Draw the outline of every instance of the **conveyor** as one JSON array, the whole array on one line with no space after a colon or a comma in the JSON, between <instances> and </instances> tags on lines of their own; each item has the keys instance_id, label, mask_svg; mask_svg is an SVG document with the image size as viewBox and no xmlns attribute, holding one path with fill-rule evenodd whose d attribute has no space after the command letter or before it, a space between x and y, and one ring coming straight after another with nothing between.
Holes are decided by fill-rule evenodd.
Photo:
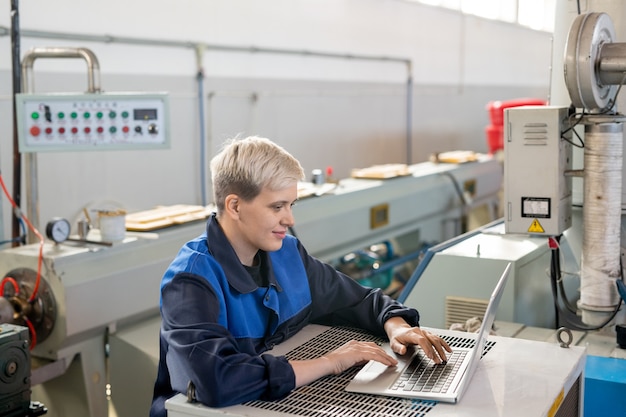
<instances>
[{"instance_id":1,"label":"conveyor","mask_svg":"<svg viewBox=\"0 0 626 417\"><path fill-rule=\"evenodd\" d=\"M409 175L380 180L352 178L342 179L334 190L321 196L302 199L294 208L296 233L310 253L326 261L331 261L353 250L411 233L417 234L417 242L441 242L464 232L462 225L469 213L476 208L487 207L487 221L495 220L499 201L498 195L502 184L502 167L495 158L483 154L477 161L460 164L426 162L409 166Z\"/></svg>"}]
</instances>

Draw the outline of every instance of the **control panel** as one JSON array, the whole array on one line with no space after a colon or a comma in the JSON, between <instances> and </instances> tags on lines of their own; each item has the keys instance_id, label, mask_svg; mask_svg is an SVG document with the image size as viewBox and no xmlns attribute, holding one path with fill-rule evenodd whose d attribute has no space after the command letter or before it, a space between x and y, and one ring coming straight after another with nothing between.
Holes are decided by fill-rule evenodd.
<instances>
[{"instance_id":1,"label":"control panel","mask_svg":"<svg viewBox=\"0 0 626 417\"><path fill-rule=\"evenodd\" d=\"M167 93L129 93L118 93L70 94L66 93L34 94L16 94L16 111L20 152L84 151L169 148L169 101Z\"/></svg>"}]
</instances>

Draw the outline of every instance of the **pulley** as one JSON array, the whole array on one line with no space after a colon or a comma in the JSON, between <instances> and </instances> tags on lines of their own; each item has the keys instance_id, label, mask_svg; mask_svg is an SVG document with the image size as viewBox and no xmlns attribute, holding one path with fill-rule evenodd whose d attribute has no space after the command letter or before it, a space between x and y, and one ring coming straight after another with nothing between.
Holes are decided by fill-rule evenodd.
<instances>
[{"instance_id":1,"label":"pulley","mask_svg":"<svg viewBox=\"0 0 626 417\"><path fill-rule=\"evenodd\" d=\"M565 50L564 69L565 82L574 107L585 109L592 113L604 113L610 111L614 106L618 86L626 81L626 43L613 43L616 37L614 27L611 19L607 14L594 12L577 16L570 29Z\"/></svg>"}]
</instances>

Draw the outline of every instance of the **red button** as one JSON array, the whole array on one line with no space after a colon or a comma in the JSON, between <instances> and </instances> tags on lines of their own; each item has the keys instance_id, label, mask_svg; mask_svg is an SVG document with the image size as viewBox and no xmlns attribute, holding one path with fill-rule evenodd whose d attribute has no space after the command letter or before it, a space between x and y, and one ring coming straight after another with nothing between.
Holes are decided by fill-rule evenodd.
<instances>
[{"instance_id":1,"label":"red button","mask_svg":"<svg viewBox=\"0 0 626 417\"><path fill-rule=\"evenodd\" d=\"M124 126L122 129L122 130L124 133L128 133L129 132L129 128L128 126Z\"/></svg>"},{"instance_id":2,"label":"red button","mask_svg":"<svg viewBox=\"0 0 626 417\"><path fill-rule=\"evenodd\" d=\"M76 127L72 127L71 132L73 133L71 134L76 134L78 132L78 128Z\"/></svg>"},{"instance_id":3,"label":"red button","mask_svg":"<svg viewBox=\"0 0 626 417\"><path fill-rule=\"evenodd\" d=\"M64 134L65 133L65 129L64 127L60 127L58 130L58 131L60 134Z\"/></svg>"},{"instance_id":4,"label":"red button","mask_svg":"<svg viewBox=\"0 0 626 417\"><path fill-rule=\"evenodd\" d=\"M103 129L104 131L103 127L98 127L97 130L98 133L103 133Z\"/></svg>"},{"instance_id":5,"label":"red button","mask_svg":"<svg viewBox=\"0 0 626 417\"><path fill-rule=\"evenodd\" d=\"M48 127L45 129L45 133L49 135L52 133L53 129L50 127Z\"/></svg>"},{"instance_id":6,"label":"red button","mask_svg":"<svg viewBox=\"0 0 626 417\"><path fill-rule=\"evenodd\" d=\"M91 131L90 127L85 127L84 130L85 133L89 134Z\"/></svg>"},{"instance_id":7,"label":"red button","mask_svg":"<svg viewBox=\"0 0 626 417\"><path fill-rule=\"evenodd\" d=\"M38 136L41 132L40 128L37 126L32 126L30 129L30 134L33 136Z\"/></svg>"}]
</instances>

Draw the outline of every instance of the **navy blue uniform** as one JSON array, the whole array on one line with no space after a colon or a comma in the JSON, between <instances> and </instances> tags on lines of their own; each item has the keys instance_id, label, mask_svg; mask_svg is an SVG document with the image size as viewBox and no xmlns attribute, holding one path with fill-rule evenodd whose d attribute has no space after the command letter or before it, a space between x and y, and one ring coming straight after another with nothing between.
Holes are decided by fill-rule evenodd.
<instances>
[{"instance_id":1,"label":"navy blue uniform","mask_svg":"<svg viewBox=\"0 0 626 417\"><path fill-rule=\"evenodd\" d=\"M310 256L296 238L287 235L280 250L267 253L259 250L266 285L259 286L241 263L214 216L208 220L205 234L187 243L170 265L161 282L161 305L160 360L150 417L166 417L165 400L179 392L185 393L190 380L195 386L198 401L212 407L222 407L256 399L271 400L282 398L295 388L295 373L286 358L263 353L287 339L311 322L335 325L346 325L361 328L384 337L383 323L393 316L402 316L412 326L418 326L419 315L416 310L403 306L377 289L366 288L331 267Z\"/></svg>"}]
</instances>

